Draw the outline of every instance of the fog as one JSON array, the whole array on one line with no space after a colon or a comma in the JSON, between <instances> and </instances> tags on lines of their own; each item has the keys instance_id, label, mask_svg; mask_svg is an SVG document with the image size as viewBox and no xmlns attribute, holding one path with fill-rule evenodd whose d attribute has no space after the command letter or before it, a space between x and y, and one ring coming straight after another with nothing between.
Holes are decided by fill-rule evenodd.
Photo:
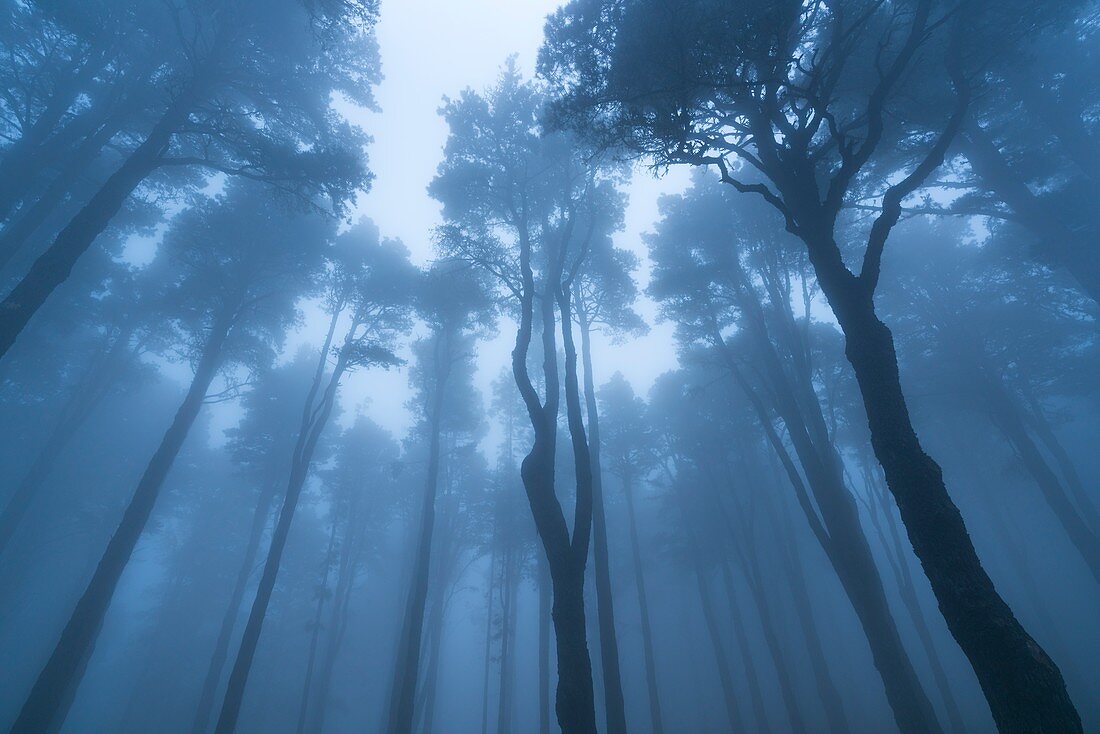
<instances>
[{"instance_id":1,"label":"fog","mask_svg":"<svg viewBox=\"0 0 1100 734\"><path fill-rule=\"evenodd\" d=\"M1100 6L1090 0L1035 4L1016 0L585 0L525 2L409 0L0 0L0 708L0 726L14 732L710 733L1100 732L1100 351Z\"/></svg>"}]
</instances>

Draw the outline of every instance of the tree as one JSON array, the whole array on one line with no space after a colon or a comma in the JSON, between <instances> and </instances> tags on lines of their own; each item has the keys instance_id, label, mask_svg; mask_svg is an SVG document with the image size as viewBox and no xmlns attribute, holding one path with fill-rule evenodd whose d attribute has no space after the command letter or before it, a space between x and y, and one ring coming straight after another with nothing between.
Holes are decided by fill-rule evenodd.
<instances>
[{"instance_id":1,"label":"tree","mask_svg":"<svg viewBox=\"0 0 1100 734\"><path fill-rule=\"evenodd\" d=\"M608 732L626 733L625 710L619 668L619 656L614 617L600 453L601 440L591 343L592 331L602 327L614 338L645 332L646 327L641 318L630 308L637 295L632 273L637 269L637 258L630 252L614 247L610 241L610 232L622 226L616 221L613 227L602 227L605 237L592 240L583 267L577 274L573 292L575 318L580 331L586 416L591 448L593 487L593 559L596 583L599 632L604 680L605 706L608 717ZM621 214L623 203L615 202L610 215Z\"/></svg>"},{"instance_id":2,"label":"tree","mask_svg":"<svg viewBox=\"0 0 1100 734\"><path fill-rule=\"evenodd\" d=\"M657 669L653 647L653 639L637 523L634 495L637 483L653 470L656 460L656 441L649 424L644 401L636 397L630 385L620 373L615 373L609 382L602 386L598 394L606 428L603 451L609 459L609 471L619 479L626 502L635 583L641 619L647 690L649 701L651 727L654 734L664 732L657 681Z\"/></svg>"},{"instance_id":3,"label":"tree","mask_svg":"<svg viewBox=\"0 0 1100 734\"><path fill-rule=\"evenodd\" d=\"M394 353L395 340L407 329L409 317L408 301L414 278L407 251L400 243L390 240L379 241L377 229L364 222L341 236L335 246L325 284L325 303L330 313L329 328L322 346L314 376L303 406L295 444L291 454L286 490L265 561L261 577L230 676L216 727L217 734L228 734L235 731L247 681L299 498L311 471L314 454L334 409L341 380L349 371L370 366L388 368L401 363ZM340 346L332 349L333 338L343 315L347 321Z\"/></svg>"},{"instance_id":4,"label":"tree","mask_svg":"<svg viewBox=\"0 0 1100 734\"><path fill-rule=\"evenodd\" d=\"M1006 46L1045 19L1044 10L1010 3L969 3L953 13L931 0L920 0L900 6L853 2L811 7L798 3L750 3L733 9L712 0L686 0L673 6L654 1L577 0L552 17L541 67L567 95L558 109L558 124L585 131L600 142L653 156L658 165L681 163L716 167L723 183L763 198L781 213L786 228L803 242L823 293L845 335L847 355L860 386L874 446L910 538L932 586L951 631L972 664L1001 731L1081 731L1081 723L1058 668L1019 623L983 568L935 461L924 452L911 420L901 385L893 336L877 315L874 302L884 248L906 198L923 186L941 163L962 126L971 92L972 72L988 63L989 46L971 41L972 54L962 52L962 28L1005 31ZM840 229L853 197L861 194L880 204L869 230L858 234L865 244L858 274L847 266L841 245L857 235ZM905 111L922 108L938 112L930 122L907 125ZM762 179L754 183L740 176L740 165L754 169ZM905 153L903 162L888 153L896 142Z\"/></svg>"},{"instance_id":5,"label":"tree","mask_svg":"<svg viewBox=\"0 0 1100 734\"><path fill-rule=\"evenodd\" d=\"M224 197L206 202L183 214L163 243L163 250L177 274L172 294L178 305L176 323L185 348L184 356L194 363L194 376L186 395L155 454L151 458L122 519L50 657L25 702L12 731L38 731L64 720L118 583L152 513L162 485L219 372L235 363L256 369L271 359L288 326L297 319L296 301L312 284L329 226L317 217L286 216L263 191L249 185L236 187Z\"/></svg>"},{"instance_id":6,"label":"tree","mask_svg":"<svg viewBox=\"0 0 1100 734\"><path fill-rule=\"evenodd\" d=\"M0 305L0 357L7 353L20 332L132 194L153 172L166 167L191 167L266 181L313 204L327 197L336 212L368 180L361 156L362 136L331 111L331 95L339 93L369 104L369 84L377 75L371 27L374 7L354 0L308 2L281 0L278 6L254 0L240 0L227 8L188 0L142 6L128 21L126 32L141 38L138 48L150 43L160 51L151 83L161 91L157 117L118 167L63 229ZM132 44L119 44L122 54Z\"/></svg>"},{"instance_id":7,"label":"tree","mask_svg":"<svg viewBox=\"0 0 1100 734\"><path fill-rule=\"evenodd\" d=\"M608 172L584 158L572 137L540 134L538 124L543 98L532 85L521 82L514 67L507 68L497 86L486 97L467 90L443 110L451 131L440 170L429 191L443 203L445 224L439 236L445 253L471 262L491 274L514 311L518 326L511 368L534 430L534 445L521 464L521 476L550 571L554 591L553 614L559 667L557 710L559 724L568 733L596 731L592 679L585 624L583 592L592 521L592 471L588 438L584 427L573 329L572 292L590 242L616 197ZM555 463L562 384L577 487L571 533L555 488ZM529 351L537 328L541 335L543 395L539 394L529 368ZM557 354L559 328L565 355L560 365Z\"/></svg>"},{"instance_id":8,"label":"tree","mask_svg":"<svg viewBox=\"0 0 1100 734\"><path fill-rule=\"evenodd\" d=\"M389 717L389 730L397 734L412 734L415 695L420 669L423 625L429 587L432 541L436 520L436 498L439 482L442 434L455 417L447 414L456 407L450 384L454 371L471 372L477 334L491 326L490 304L478 277L481 273L462 261L454 262L442 261L431 269L421 287L419 309L431 332L429 337L413 346L417 356L418 401L428 442L427 469L413 573L395 673L395 689Z\"/></svg>"},{"instance_id":9,"label":"tree","mask_svg":"<svg viewBox=\"0 0 1100 734\"><path fill-rule=\"evenodd\" d=\"M203 734L207 731L218 687L222 679L232 637L270 518L280 480L289 469L287 459L294 445L294 423L301 393L309 383L313 370L312 360L302 351L288 366L267 370L241 400L245 415L240 424L229 433L229 445L240 472L258 492L241 563L216 635L214 646L202 685L192 724L192 734Z\"/></svg>"},{"instance_id":10,"label":"tree","mask_svg":"<svg viewBox=\"0 0 1100 734\"><path fill-rule=\"evenodd\" d=\"M661 204L663 217L649 243L656 267L649 291L662 303L662 314L676 322L678 339L687 351L705 349L745 395L776 456L783 465L810 528L828 558L862 626L897 720L929 732L938 728L935 714L902 643L851 491L845 479L846 470L817 392L819 333L829 327L813 328L810 311L814 288L801 257L768 209L712 186L700 175L687 195L667 198ZM847 729L842 707L822 660L815 655L815 672L833 731ZM793 301L802 301L803 316L796 318ZM795 458L779 436L788 435ZM779 429L773 425L773 412L779 419Z\"/></svg>"}]
</instances>

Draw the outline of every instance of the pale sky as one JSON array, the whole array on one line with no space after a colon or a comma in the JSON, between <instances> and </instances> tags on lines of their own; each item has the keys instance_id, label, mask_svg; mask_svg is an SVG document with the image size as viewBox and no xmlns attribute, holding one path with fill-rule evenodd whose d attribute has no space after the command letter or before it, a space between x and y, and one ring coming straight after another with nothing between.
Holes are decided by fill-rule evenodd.
<instances>
[{"instance_id":1,"label":"pale sky","mask_svg":"<svg viewBox=\"0 0 1100 734\"><path fill-rule=\"evenodd\" d=\"M360 200L358 212L375 220L384 235L401 239L421 266L432 258L431 231L440 221L440 206L425 191L441 159L448 128L437 112L445 96L455 96L467 87L480 90L492 85L508 55L516 54L520 69L533 76L545 16L560 3L546 0L383 0L378 31L384 80L375 92L381 111L353 116L375 139L368 152L375 178L372 190ZM606 381L616 371L621 371L643 395L658 375L676 366L670 325L655 325L655 308L644 302L638 306L653 328L645 338L614 346L597 337L593 344L597 385ZM351 376L343 390L346 419L354 415L354 406L362 404L368 416L402 436L412 421L404 405L410 394L406 372L368 372ZM657 214L656 201L660 193L680 191L687 181L687 171L679 170L658 181L642 171L631 185L626 229L616 242L645 258L641 234L651 228ZM502 323L499 337L480 346L477 385L487 397L491 381L507 363L514 335L509 324ZM312 318L307 340L316 338Z\"/></svg>"}]
</instances>

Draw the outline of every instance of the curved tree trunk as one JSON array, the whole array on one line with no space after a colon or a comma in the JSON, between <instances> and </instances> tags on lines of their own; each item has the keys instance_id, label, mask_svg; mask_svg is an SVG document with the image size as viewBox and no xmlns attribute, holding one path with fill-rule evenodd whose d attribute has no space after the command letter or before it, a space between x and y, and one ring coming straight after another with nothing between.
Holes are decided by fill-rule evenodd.
<instances>
[{"instance_id":1,"label":"curved tree trunk","mask_svg":"<svg viewBox=\"0 0 1100 734\"><path fill-rule=\"evenodd\" d=\"M1057 666L1023 627L998 593L980 561L959 511L948 494L939 465L924 452L911 421L902 388L892 333L876 316L871 295L843 267L835 242L827 241L827 252L836 252L836 258L822 254L822 247L811 245L809 251L822 288L846 337L846 355L854 370L868 418L873 447L900 512L910 540L935 593L950 630L972 664L1001 733L1082 732L1082 725Z\"/></svg>"}]
</instances>

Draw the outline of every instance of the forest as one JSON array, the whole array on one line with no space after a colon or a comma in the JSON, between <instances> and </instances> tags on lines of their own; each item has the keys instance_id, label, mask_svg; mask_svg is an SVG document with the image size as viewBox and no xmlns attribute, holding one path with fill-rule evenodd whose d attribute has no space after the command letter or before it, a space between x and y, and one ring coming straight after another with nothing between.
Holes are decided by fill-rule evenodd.
<instances>
[{"instance_id":1,"label":"forest","mask_svg":"<svg viewBox=\"0 0 1100 734\"><path fill-rule=\"evenodd\" d=\"M18 734L551 734L1071 734L1100 727L1100 0L0 0L0 730Z\"/></svg>"}]
</instances>

